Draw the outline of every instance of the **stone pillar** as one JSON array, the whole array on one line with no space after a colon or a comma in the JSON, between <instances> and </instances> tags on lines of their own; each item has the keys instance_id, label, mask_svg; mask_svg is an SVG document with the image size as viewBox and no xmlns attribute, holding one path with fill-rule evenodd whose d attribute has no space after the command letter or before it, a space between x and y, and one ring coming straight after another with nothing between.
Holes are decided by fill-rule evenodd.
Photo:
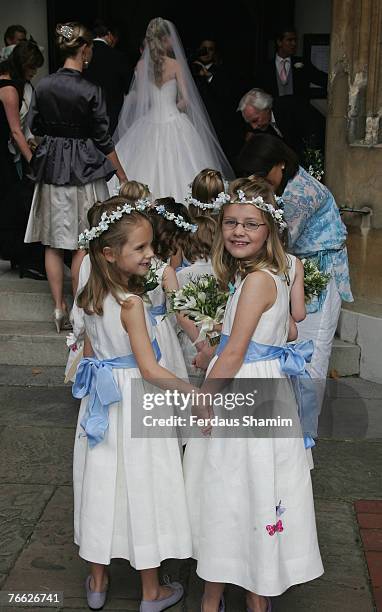
<instances>
[{"instance_id":1,"label":"stone pillar","mask_svg":"<svg viewBox=\"0 0 382 612\"><path fill-rule=\"evenodd\" d=\"M373 209L372 222L373 227L382 227L382 29L382 0L333 0L330 70L328 92L328 105L326 151L326 183L335 195L338 204L359 208L367 206Z\"/></svg>"}]
</instances>

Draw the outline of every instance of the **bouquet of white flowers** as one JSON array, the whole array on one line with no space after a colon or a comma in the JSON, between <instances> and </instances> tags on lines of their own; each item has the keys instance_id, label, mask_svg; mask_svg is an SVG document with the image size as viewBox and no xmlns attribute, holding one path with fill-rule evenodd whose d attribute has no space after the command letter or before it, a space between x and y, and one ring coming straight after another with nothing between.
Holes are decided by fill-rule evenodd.
<instances>
[{"instance_id":1,"label":"bouquet of white flowers","mask_svg":"<svg viewBox=\"0 0 382 612\"><path fill-rule=\"evenodd\" d=\"M305 303L309 302L315 296L319 296L322 292L326 288L331 276L330 274L321 272L315 262L309 259L301 259L304 267L304 283Z\"/></svg>"},{"instance_id":2,"label":"bouquet of white flowers","mask_svg":"<svg viewBox=\"0 0 382 612\"><path fill-rule=\"evenodd\" d=\"M217 281L214 275L204 274L191 277L190 281L179 290L169 292L168 297L171 308L168 314L175 313L182 313L194 321L196 326L200 327L200 333L195 343L203 340L207 338L212 346L219 342L220 334L214 330L215 326L221 324L223 320L225 308L228 297L228 293L219 289Z\"/></svg>"},{"instance_id":3,"label":"bouquet of white flowers","mask_svg":"<svg viewBox=\"0 0 382 612\"><path fill-rule=\"evenodd\" d=\"M159 284L157 273L158 269L162 266L161 262L156 260L153 258L149 269L144 278L145 282L144 287L144 292L146 293L156 288Z\"/></svg>"}]
</instances>

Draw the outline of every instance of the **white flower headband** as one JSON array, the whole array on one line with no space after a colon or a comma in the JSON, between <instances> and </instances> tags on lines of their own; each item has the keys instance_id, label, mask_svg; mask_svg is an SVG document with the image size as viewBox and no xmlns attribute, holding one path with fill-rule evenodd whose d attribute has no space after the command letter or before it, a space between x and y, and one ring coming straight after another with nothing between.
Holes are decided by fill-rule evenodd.
<instances>
[{"instance_id":1,"label":"white flower headband","mask_svg":"<svg viewBox=\"0 0 382 612\"><path fill-rule=\"evenodd\" d=\"M191 204L203 210L213 210L217 211L220 210L221 206L225 203L229 201L230 196L224 192L220 192L216 198L212 200L212 202L207 203L199 201L190 194L185 198L185 203L189 205Z\"/></svg>"},{"instance_id":2,"label":"white flower headband","mask_svg":"<svg viewBox=\"0 0 382 612\"><path fill-rule=\"evenodd\" d=\"M177 226L186 231L190 231L191 233L195 233L198 228L198 224L192 224L187 222L182 215L176 215L173 213L166 210L164 205L157 205L159 206L154 206L154 210L159 214L169 221L173 221Z\"/></svg>"},{"instance_id":3,"label":"white flower headband","mask_svg":"<svg viewBox=\"0 0 382 612\"><path fill-rule=\"evenodd\" d=\"M104 232L108 230L110 225L111 224L119 220L123 214L129 214L134 211L142 212L149 208L151 204L151 202L149 198L138 199L134 204L129 204L127 201L122 207L118 206L109 216L106 212L102 213L100 223L89 230L86 229L83 233L81 233L78 239L78 246L80 249L84 249L88 248L89 242L94 239L99 237Z\"/></svg>"},{"instance_id":4,"label":"white flower headband","mask_svg":"<svg viewBox=\"0 0 382 612\"><path fill-rule=\"evenodd\" d=\"M248 198L245 194L243 190L240 189L236 191L239 201L240 202L231 202L233 203L252 204L257 208L265 212L269 213L278 227L280 234L288 227L286 222L283 219L284 211L281 209L276 209L272 204L265 202L261 195L254 198ZM275 196L276 201L280 206L283 201L281 197ZM233 201L231 197L229 201Z\"/></svg>"}]
</instances>

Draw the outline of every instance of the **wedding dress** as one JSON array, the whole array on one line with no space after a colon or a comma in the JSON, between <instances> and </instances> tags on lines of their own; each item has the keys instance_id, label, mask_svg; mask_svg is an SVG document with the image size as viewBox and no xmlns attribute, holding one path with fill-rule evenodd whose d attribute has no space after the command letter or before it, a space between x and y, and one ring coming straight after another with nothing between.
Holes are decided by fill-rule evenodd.
<instances>
[{"instance_id":1,"label":"wedding dress","mask_svg":"<svg viewBox=\"0 0 382 612\"><path fill-rule=\"evenodd\" d=\"M161 19L168 31L171 48L171 57L177 61L181 77L181 83L175 77L158 84L154 78L153 62L147 45L137 66L132 84L123 106L114 138L116 142L116 151L129 179L136 180L148 185L154 198L173 196L177 202L183 202L188 192L188 186L199 172L205 168L219 169L227 180L235 176L219 143L215 132L189 70L182 46L173 24ZM113 178L109 185L111 193L115 194L119 187L117 179Z\"/></svg>"}]
</instances>

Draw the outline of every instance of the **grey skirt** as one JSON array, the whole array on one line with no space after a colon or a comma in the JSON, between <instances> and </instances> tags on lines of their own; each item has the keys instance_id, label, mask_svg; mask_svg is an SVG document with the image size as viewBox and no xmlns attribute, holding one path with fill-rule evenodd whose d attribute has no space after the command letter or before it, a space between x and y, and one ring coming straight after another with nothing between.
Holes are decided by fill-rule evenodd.
<instances>
[{"instance_id":1,"label":"grey skirt","mask_svg":"<svg viewBox=\"0 0 382 612\"><path fill-rule=\"evenodd\" d=\"M87 213L90 207L97 201L103 201L109 197L109 193L105 179L100 179L80 186L59 186L42 183L36 183L25 238L25 243L39 242L52 248L74 250L78 249L78 235L88 228Z\"/></svg>"}]
</instances>

